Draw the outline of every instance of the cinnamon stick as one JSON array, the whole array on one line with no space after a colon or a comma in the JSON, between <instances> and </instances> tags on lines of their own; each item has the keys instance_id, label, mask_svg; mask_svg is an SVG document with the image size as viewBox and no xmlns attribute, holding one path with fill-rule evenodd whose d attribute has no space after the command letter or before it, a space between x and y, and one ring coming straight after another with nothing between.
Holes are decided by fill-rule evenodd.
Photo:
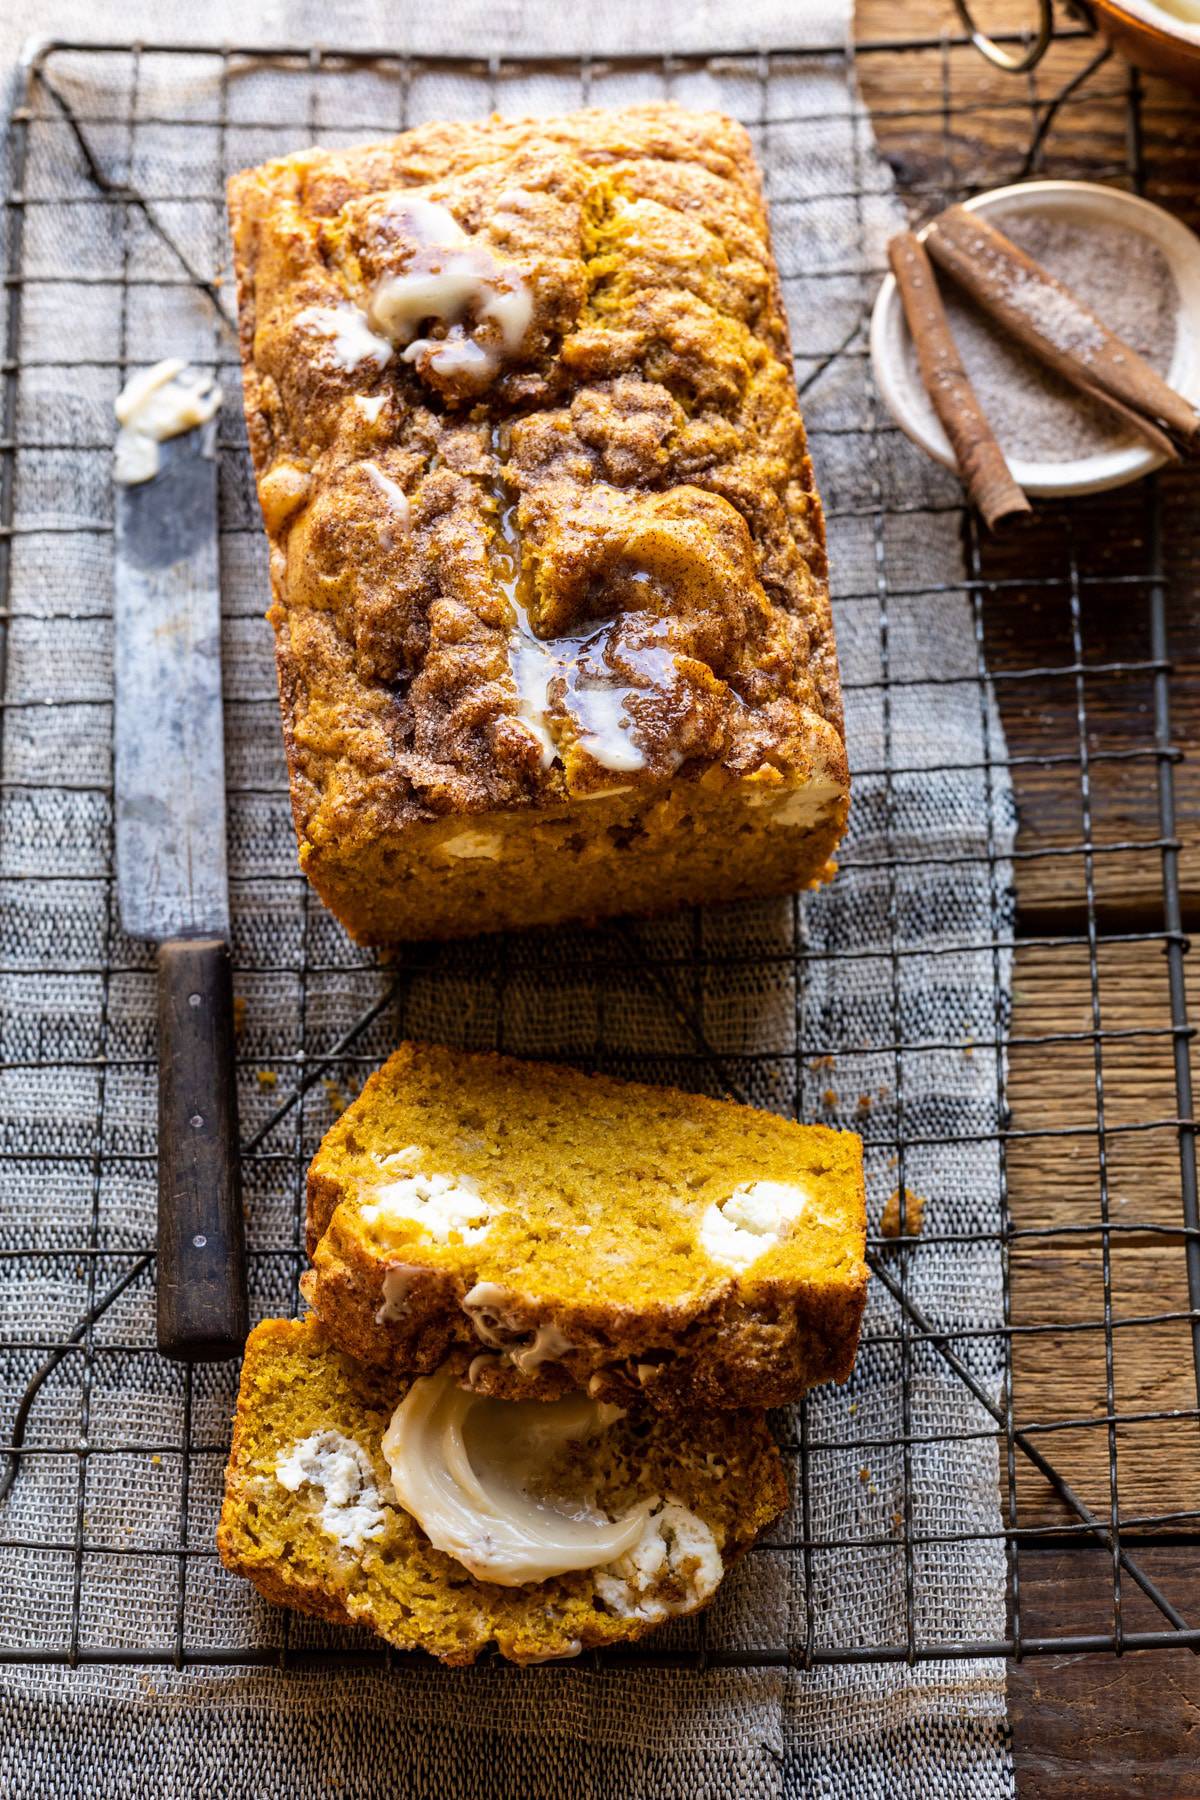
<instances>
[{"instance_id":1,"label":"cinnamon stick","mask_svg":"<svg viewBox=\"0 0 1200 1800\"><path fill-rule=\"evenodd\" d=\"M965 370L946 317L933 269L923 246L913 233L905 231L890 239L888 255L914 344L923 381L953 449L959 473L990 531L1008 521L1031 510L1028 499L1013 478Z\"/></svg>"},{"instance_id":2,"label":"cinnamon stick","mask_svg":"<svg viewBox=\"0 0 1200 1800\"><path fill-rule=\"evenodd\" d=\"M1170 460L1200 453L1200 416L1133 348L1115 335L1073 292L984 219L955 205L937 217L925 239L930 256L1017 340L1084 393L1112 411Z\"/></svg>"}]
</instances>

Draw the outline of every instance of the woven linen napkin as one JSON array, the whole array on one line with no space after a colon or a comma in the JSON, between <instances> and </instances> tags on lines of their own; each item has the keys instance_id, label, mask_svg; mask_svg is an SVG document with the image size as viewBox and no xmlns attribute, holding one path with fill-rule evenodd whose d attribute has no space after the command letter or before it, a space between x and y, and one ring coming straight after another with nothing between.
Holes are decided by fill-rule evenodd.
<instances>
[{"instance_id":1,"label":"woven linen napkin","mask_svg":"<svg viewBox=\"0 0 1200 1800\"><path fill-rule=\"evenodd\" d=\"M979 671L954 484L912 452L879 414L863 350L865 314L898 212L845 56L847 0L813 8L612 7L588 21L547 6L443 6L403 20L406 50L591 49L586 91L594 104L662 96L733 111L751 124L767 177L814 459L826 508L855 800L839 879L820 895L665 920L410 953L384 968L352 947L298 880L274 703L265 567L231 367L226 369L221 504L230 851L243 1066L241 1094L254 1316L295 1312L303 1167L341 1100L403 1034L590 1062L614 1072L721 1091L865 1132L872 1220L900 1181L927 1199L927 1242L883 1267L940 1328L997 1328L1003 1308L996 1241L961 1242L999 1217L997 994L1007 990L1012 805L998 717ZM212 1545L237 1370L171 1367L153 1353L153 1291L143 1269L39 1390L14 1491L0 1512L0 1701L6 1794L506 1796L1010 1794L1002 1665L992 1662L637 1670L282 1666L294 1652L367 1640L276 1612L216 1565ZM155 1085L152 957L117 927L111 873L110 439L119 360L231 358L232 344L143 217L103 204L45 95L29 134L26 209L20 399L19 461L0 845L0 973L1 1249L40 1253L5 1266L0 1430L5 1438L41 1354L132 1270L153 1238ZM1004 1565L991 1421L928 1343L903 1338L900 1308L876 1280L856 1376L778 1423L795 1479L795 1507L730 1577L711 1615L664 1631L663 1647L823 1655L1003 1635ZM227 264L218 189L226 172L311 140L343 142L432 116L558 110L581 102L580 69L333 68L313 81L290 66L239 65L220 119L219 58L109 54L51 64L108 174L158 196L154 212L198 270ZM338 17L311 5L275 7L254 26L270 42L389 43L396 21L376 3ZM675 69L606 67L604 48L693 49L711 43L785 42L808 53ZM974 1337L964 1351L976 1380L999 1391L1000 1338ZM379 1003L379 1012L290 1108L295 1081ZM102 0L63 27L129 34L128 12ZM140 26L175 42L197 27L175 3ZM246 29L225 2L201 23L208 41ZM191 1666L123 1666L119 1657L179 1648ZM80 1668L13 1660L45 1651L83 1658ZM251 1650L273 1664L194 1664ZM807 1495L794 1449L802 1432L809 1449Z\"/></svg>"}]
</instances>

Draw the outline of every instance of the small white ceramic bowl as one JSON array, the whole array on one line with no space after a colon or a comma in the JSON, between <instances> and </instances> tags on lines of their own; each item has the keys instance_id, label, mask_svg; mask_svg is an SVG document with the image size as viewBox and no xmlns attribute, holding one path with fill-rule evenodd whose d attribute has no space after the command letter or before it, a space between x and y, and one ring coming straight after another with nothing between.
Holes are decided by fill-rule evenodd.
<instances>
[{"instance_id":1,"label":"small white ceramic bowl","mask_svg":"<svg viewBox=\"0 0 1200 1800\"><path fill-rule=\"evenodd\" d=\"M1193 89L1200 89L1200 16L1191 21L1150 0L1092 0L1092 9L1098 16L1096 22L1102 34L1136 66L1164 75Z\"/></svg>"},{"instance_id":2,"label":"small white ceramic bowl","mask_svg":"<svg viewBox=\"0 0 1200 1800\"><path fill-rule=\"evenodd\" d=\"M1066 180L1041 180L997 189L964 202L967 210L983 214L1001 231L1017 217L1050 213L1079 222L1111 225L1143 233L1158 246L1169 266L1179 293L1179 317L1174 352L1166 378L1171 386L1194 404L1200 404L1200 242L1187 227L1162 209L1138 197L1110 187ZM946 467L956 468L952 450L921 381L910 348L910 335L893 275L886 276L872 313L870 344L873 369L878 389L899 426L913 442ZM1126 484L1159 467L1165 459L1147 444L1131 443L1123 447L1061 462L1008 461L1013 478L1031 496L1064 496L1096 492Z\"/></svg>"}]
</instances>

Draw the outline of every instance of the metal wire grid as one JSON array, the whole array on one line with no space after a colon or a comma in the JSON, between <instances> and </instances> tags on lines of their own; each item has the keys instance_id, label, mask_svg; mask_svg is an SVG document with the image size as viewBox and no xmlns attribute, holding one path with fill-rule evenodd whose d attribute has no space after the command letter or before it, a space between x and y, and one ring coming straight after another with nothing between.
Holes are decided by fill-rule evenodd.
<instances>
[{"instance_id":1,"label":"metal wire grid","mask_svg":"<svg viewBox=\"0 0 1200 1800\"><path fill-rule=\"evenodd\" d=\"M996 681L1015 684L1072 683L1078 724L1078 753L1008 758L1008 766L1062 767L1063 780L1077 785L1082 829L1078 842L1020 849L1018 859L1056 855L1080 859L1085 889L1086 923L1082 931L1026 939L1027 947L1081 948L1087 953L1091 1028L1025 1036L1026 1046L1077 1041L1092 1044L1096 1102L1095 1124L1025 1130L1006 1124L987 1138L1003 1164L1013 1142L1052 1137L1091 1139L1099 1166L1095 1218L1061 1226L1013 1226L1005 1206L996 1222L1006 1272L1002 1338L1007 1377L998 1403L971 1365L972 1338L994 1335L991 1327L976 1332L943 1330L913 1302L906 1285L910 1259L920 1244L967 1242L953 1233L871 1241L874 1278L894 1297L899 1324L879 1341L899 1344L904 1371L900 1432L884 1445L857 1436L821 1444L813 1436L809 1406L797 1409L797 1439L783 1448L796 1459L802 1535L785 1549L804 1559L804 1619L799 1634L739 1650L711 1646L702 1626L695 1648L656 1648L653 1642L602 1659L687 1666L787 1666L1200 1645L1200 1628L1190 1627L1129 1547L1143 1530L1169 1528L1191 1534L1200 1522L1193 1510L1122 1516L1117 1485L1117 1425L1169 1417L1193 1426L1200 1409L1167 1413L1121 1410L1114 1385L1114 1333L1147 1324L1174 1323L1189 1327L1200 1379L1200 1256L1173 773L1160 503L1154 484L1147 491L1146 562L1126 580L1131 600L1144 601L1147 652L1143 657L1097 664L1085 655L1084 599L1092 579L1073 541L1066 580L1071 637L1064 661L997 671ZM146 1056L122 1056L109 1046L109 999L114 983L145 968L124 967L111 959L112 871L73 879L103 887L107 924L94 962L66 965L54 959L52 929L44 956L22 965L22 974L95 978L102 986L99 1045L87 1065L95 1070L98 1122L93 1148L75 1159L92 1188L87 1240L65 1248L16 1248L3 1253L10 1280L24 1267L58 1256L86 1270L85 1304L70 1331L8 1343L7 1355L27 1359L30 1379L5 1446L7 1494L29 1458L58 1458L75 1465L74 1528L69 1540L0 1537L0 1554L66 1554L72 1560L70 1627L67 1643L0 1650L0 1661L137 1664L321 1663L399 1660L385 1648L296 1642L286 1617L280 1643L212 1650L189 1640L187 1585L197 1567L215 1556L189 1527L189 1487L198 1471L220 1470L227 1443L195 1427L212 1416L204 1370L185 1369L177 1434L169 1442L93 1439L89 1405L98 1356L117 1354L157 1360L145 1344L98 1336L105 1320L136 1285L152 1279L153 1250L143 1244L114 1250L100 1239L101 1193L112 1168L153 1160L105 1145L104 1119L108 1085L128 1066L145 1069ZM54 44L35 56L13 119L10 190L6 198L8 317L0 420L0 594L5 628L12 615L13 548L22 528L16 510L18 459L62 449L107 451L108 443L24 441L21 432L22 381L42 366L124 369L131 297L142 286L203 288L219 314L226 313L225 290L161 221L172 204L211 204L219 217L222 196L208 188L158 195L113 175L98 142L131 152L138 129L148 125L189 126L139 104L139 66L158 50L187 57L188 47ZM951 1368L993 1423L958 1437L995 1437L1002 1452L1006 1521L1001 1534L1008 1567L1008 1633L980 1642L925 1638L915 1620L916 1557L938 1542L912 1531L912 1451L928 1440L913 1422L911 1379L914 1355L928 1351ZM302 883L296 960L272 972L297 980L300 1000L300 1043L290 1060L295 1079L243 1144L249 1186L261 1172L292 1191L290 1244L250 1252L279 1269L280 1311L302 1266L303 1177L312 1138L307 1106L320 1084L344 1073L352 1084L377 1062L414 981L432 975L452 983L470 950L429 948L411 955L334 1043L313 1019L313 989L323 979L350 982L378 964L348 951L322 928ZM124 226L119 277L122 308L120 356L36 361L21 356L26 227L32 208L68 204L66 196L26 193L25 176L38 140L65 145L84 165L92 184L91 203L117 209ZM177 1459L181 1489L181 1531L175 1547L127 1548L129 1558L155 1556L173 1565L176 1606L171 1641L136 1646L89 1643L80 1627L86 1561L93 1548L85 1515L88 1464L109 1455ZM1095 1328L1058 1322L1024 1324L1011 1316L1009 1249L1020 1241L1099 1231L1103 1257L1106 1410L1103 1416L1017 1422L1012 1378L1012 1346L1020 1338ZM1147 1227L1111 1217L1106 1154L1115 1136L1128 1129L1169 1129L1178 1141L1182 1225L1154 1228L1180 1244L1188 1263L1189 1306L1131 1320L1116 1316L1110 1260L1112 1239ZM649 961L636 928L616 925L591 939L592 973L602 987L623 979L656 995L692 1042L674 1058L683 1069L734 1094L747 1082L746 1059L724 1063L707 1039L703 1015L704 954L698 919L675 954ZM354 135L386 134L407 121L410 86L437 68L469 69L485 84L490 105L515 67L500 61L220 47L219 113L214 124L224 155L231 79L238 65L271 63L306 86L314 140L326 125L325 98L349 70L386 72L399 93L400 117L355 118ZM972 674L943 677L978 688L985 745L982 769L990 809L987 854L993 917L990 940L950 946L937 954L983 953L992 959L994 1031L968 1047L993 1057L998 1115L1006 1121L1004 1056L1009 998L1000 971L1009 937L1008 897L999 881L992 785L1004 765L992 754L984 656L988 606L1009 589L1039 586L993 569L972 521L954 502L968 547L978 664ZM885 1545L903 1553L906 1633L902 1642L851 1644L822 1643L811 1578L817 1550L850 1554ZM810 1459L823 1450L899 1449L903 1456L903 1514L889 1536L816 1540L809 1513ZM1106 1630L1034 1636L1022 1624L1021 1551L1048 1543L1107 1555L1111 1565L1111 1625ZM883 953L891 962L891 1032L866 1047L806 1041L797 981L797 1040L788 1061L798 1114L814 1110L813 1083L805 1077L809 1066L856 1049L886 1057L897 1096L897 1136L875 1147L893 1149L904 1192L906 1159L925 1140L903 1117L907 1058L943 1046L905 1041L898 1004L901 963L895 909L899 864L888 862L890 946L885 952L835 951L844 960ZM1170 1027L1116 1033L1102 1022L1100 960L1108 946L1160 943L1168 961ZM1148 1056L1171 1056L1177 1112L1137 1127L1106 1122L1103 1050L1121 1036L1145 1037ZM1144 762L1156 771L1160 831L1153 840L1097 842L1091 808L1092 770L1106 758ZM1136 851L1162 857L1162 925L1138 933L1105 933L1097 903L1097 858ZM1133 749L1098 752L1090 743L1087 684L1097 677L1149 680L1153 689L1153 739ZM775 63L807 54L838 62L829 51L623 59L668 92L673 78L719 66L753 76L761 104L746 121L765 147L772 119L768 102ZM1107 1434L1110 1504L1104 1517L1092 1511L1061 1476L1044 1447L1053 1433L1087 1427ZM859 47L859 59L910 52L941 55L943 80L936 100L920 108L947 145L945 176L909 185L931 201L959 196L965 185L954 172L949 57L962 41L915 40ZM108 58L128 65L126 108L84 111L59 89L62 64ZM34 1446L25 1442L45 1385L67 1368L79 1387L78 1439ZM1033 168L1052 122L1105 59L1098 55L1050 102L1030 82L1019 100L1003 94L992 106L1022 111L1032 125L1022 167ZM871 515L880 606L880 689L885 716L906 679L890 667L889 606L901 596L889 580L882 509ZM1018 1524L1017 1464L1026 1460L1057 1490L1071 1521L1051 1528ZM825 272L857 283L861 304L850 330L802 374L805 388L838 359L864 356L862 320L874 272L856 267ZM147 276L130 271L130 221L137 218L164 243L175 269ZM1127 156L1106 173L1142 185L1140 113L1136 78L1128 92ZM556 58L520 69L577 82L577 100L587 101L601 65ZM520 943L499 941L493 950L497 1041L505 1019L504 993ZM242 130L262 132L264 155L294 147L295 121L238 120ZM1125 1619L1126 1583L1139 1587L1168 1628L1132 1629ZM0 1060L0 1074L32 1066L65 1077L77 1065L40 1049L36 1058ZM58 792L112 801L108 784L51 775ZM257 535L259 525L225 496L223 533ZM230 341L214 323L213 364L233 373ZM13 697L5 684L2 724L43 701ZM911 772L891 766L857 773L880 780L889 799L896 780ZM73 622L106 617L86 604L44 614ZM34 1167L62 1153L20 1149L15 1161ZM274 709L274 693L239 694L236 704ZM107 695L58 698L53 704L107 707ZM226 465L245 454L241 437L223 444ZM65 269L56 278L84 290L93 279ZM4 885L26 877L5 861ZM279 791L249 783L245 797ZM247 1051L240 1060L251 1069L258 1058ZM788 203L786 192L773 196L777 208Z\"/></svg>"}]
</instances>

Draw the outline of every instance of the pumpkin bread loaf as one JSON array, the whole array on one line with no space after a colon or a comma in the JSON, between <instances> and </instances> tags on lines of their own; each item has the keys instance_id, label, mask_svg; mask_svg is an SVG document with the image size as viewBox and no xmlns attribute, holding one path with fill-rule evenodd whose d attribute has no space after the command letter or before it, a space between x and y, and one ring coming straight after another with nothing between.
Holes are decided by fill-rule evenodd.
<instances>
[{"instance_id":1,"label":"pumpkin bread loaf","mask_svg":"<svg viewBox=\"0 0 1200 1800\"><path fill-rule=\"evenodd\" d=\"M555 1397L574 1389L625 1404L632 1395L660 1410L781 1405L797 1399L813 1384L850 1375L865 1302L865 1213L861 1141L852 1133L796 1124L760 1109L499 1056L408 1044L398 1050L324 1138L308 1177L308 1243L313 1265L301 1285L334 1342L357 1357L402 1371L430 1372L452 1355L463 1379L476 1391L512 1399Z\"/></svg>"},{"instance_id":2,"label":"pumpkin bread loaf","mask_svg":"<svg viewBox=\"0 0 1200 1800\"><path fill-rule=\"evenodd\" d=\"M369 1627L400 1649L423 1649L451 1664L468 1664L492 1642L514 1662L542 1662L642 1636L664 1620L707 1605L727 1568L786 1506L787 1488L778 1454L759 1412L694 1416L681 1423L576 1399L553 1406L515 1407L362 1367L335 1349L316 1323L272 1320L257 1327L247 1345L217 1544L226 1566L247 1576L268 1599L332 1621ZM422 1492L423 1471L408 1452L420 1448L444 1485L452 1479L441 1453L450 1437L483 1512L451 1553L435 1545L396 1493ZM507 1528L505 1510L533 1507L533 1533L562 1530L575 1566L543 1579L527 1579L529 1566L494 1564L498 1579L485 1579L463 1563L489 1568L506 1534L528 1561L528 1547ZM406 1445L397 1422L414 1400L423 1404L422 1433ZM601 1553L611 1559L600 1567L581 1564ZM446 1435L451 1413L462 1429Z\"/></svg>"},{"instance_id":3,"label":"pumpkin bread loaf","mask_svg":"<svg viewBox=\"0 0 1200 1800\"><path fill-rule=\"evenodd\" d=\"M795 890L822 880L846 820L848 781L821 512L809 461L761 185L746 132L727 117L655 104L551 118L428 124L387 142L349 150L309 149L236 176L230 188L249 437L268 540L280 693L300 862L325 902L363 943L437 937Z\"/></svg>"}]
</instances>

